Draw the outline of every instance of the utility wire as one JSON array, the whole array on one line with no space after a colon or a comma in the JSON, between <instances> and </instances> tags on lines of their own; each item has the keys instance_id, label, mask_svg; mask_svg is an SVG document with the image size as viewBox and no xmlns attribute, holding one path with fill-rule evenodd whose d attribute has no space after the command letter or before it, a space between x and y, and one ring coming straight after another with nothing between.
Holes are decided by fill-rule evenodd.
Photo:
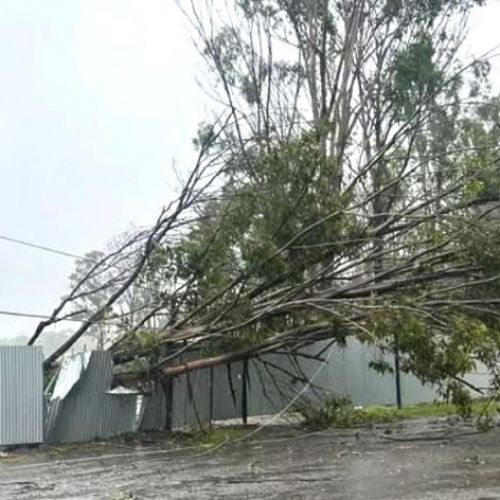
<instances>
[{"instance_id":1,"label":"utility wire","mask_svg":"<svg viewBox=\"0 0 500 500\"><path fill-rule=\"evenodd\" d=\"M88 262L95 265L98 261L94 259L88 257L75 254L63 250L59 250L55 248L37 244L3 235L0 234L0 240L6 241L12 243L22 245L31 248L48 252L63 256L80 260ZM143 285L133 284L132 287L139 289L145 290L151 292L157 293L157 290L153 288L144 286ZM112 265L111 267L116 267Z\"/></svg>"},{"instance_id":2,"label":"utility wire","mask_svg":"<svg viewBox=\"0 0 500 500\"><path fill-rule=\"evenodd\" d=\"M49 247L32 243L3 235L0 235L0 239L9 242L48 252L72 258L89 261L90 262L94 262L93 260L79 255Z\"/></svg>"},{"instance_id":3,"label":"utility wire","mask_svg":"<svg viewBox=\"0 0 500 500\"><path fill-rule=\"evenodd\" d=\"M0 240L29 247L35 249L44 251L67 257L82 260L96 265L97 261L93 259L51 247L37 244L3 235L0 234ZM22 318L26 318L42 320L52 320L51 316L33 313L17 312L16 311L0 310L0 315ZM68 317L57 319L52 323L54 323L65 321L80 323L87 321L87 319L79 319ZM140 285L133 283L135 284L130 285L134 288L151 292L157 293L158 290ZM112 325L110 326L121 327L124 325L120 325L111 321L104 321L94 321L93 324Z\"/></svg>"},{"instance_id":4,"label":"utility wire","mask_svg":"<svg viewBox=\"0 0 500 500\"><path fill-rule=\"evenodd\" d=\"M0 310L0 315L7 316L26 318L39 319L43 320L47 319L51 319L51 317L47 315L38 314L34 313L16 312L17 311ZM56 322L68 321L82 323L88 320L88 318L77 319L75 318L68 317L66 318L57 320ZM116 326L121 326L115 323L107 321L94 321L93 324L102 324Z\"/></svg>"},{"instance_id":5,"label":"utility wire","mask_svg":"<svg viewBox=\"0 0 500 500\"><path fill-rule=\"evenodd\" d=\"M42 315L38 314L27 313L17 312L12 311L0 310L0 315L19 317L31 318L40 319L49 319L49 316Z\"/></svg>"}]
</instances>

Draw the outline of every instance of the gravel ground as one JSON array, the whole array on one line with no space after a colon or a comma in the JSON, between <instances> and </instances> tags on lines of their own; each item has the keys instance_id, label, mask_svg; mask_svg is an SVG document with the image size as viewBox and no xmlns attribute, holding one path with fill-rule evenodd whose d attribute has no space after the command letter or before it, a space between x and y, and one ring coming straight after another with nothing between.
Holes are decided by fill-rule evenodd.
<instances>
[{"instance_id":1,"label":"gravel ground","mask_svg":"<svg viewBox=\"0 0 500 500\"><path fill-rule=\"evenodd\" d=\"M309 433L290 427L272 427L258 433L250 441L226 444L214 450L208 450L182 442L167 435L145 435L137 443L127 444L115 442L20 450L0 456L0 498L5 499L208 499L331 499L354 500L359 499L500 500L500 427L485 433L477 433L472 426L452 425L442 420L420 420L400 423L391 427L342 431L331 430Z\"/></svg>"}]
</instances>

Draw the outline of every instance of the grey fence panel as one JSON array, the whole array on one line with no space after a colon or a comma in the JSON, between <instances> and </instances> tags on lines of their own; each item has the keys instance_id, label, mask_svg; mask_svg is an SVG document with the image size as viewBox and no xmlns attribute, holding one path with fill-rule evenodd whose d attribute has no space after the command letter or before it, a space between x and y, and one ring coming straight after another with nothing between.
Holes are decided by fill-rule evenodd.
<instances>
[{"instance_id":1,"label":"grey fence panel","mask_svg":"<svg viewBox=\"0 0 500 500\"><path fill-rule=\"evenodd\" d=\"M299 370L296 369L287 356L275 354L270 354L262 356L260 360L253 360L249 362L248 403L249 415L259 415L272 414L282 410L282 409L295 394L302 389L304 382L294 378L289 373L298 376L302 376ZM305 370L307 376L308 370L306 365Z\"/></svg>"},{"instance_id":2,"label":"grey fence panel","mask_svg":"<svg viewBox=\"0 0 500 500\"><path fill-rule=\"evenodd\" d=\"M139 428L140 431L151 431L165 429L167 425L167 406L168 402L164 390L158 383L155 389L151 394L144 395L144 407L143 416Z\"/></svg>"},{"instance_id":3,"label":"grey fence panel","mask_svg":"<svg viewBox=\"0 0 500 500\"><path fill-rule=\"evenodd\" d=\"M55 428L60 408L61 403L61 399L58 398L50 402L50 396L47 396L45 403L45 413L44 426L45 430L44 433L46 441L50 442L54 438L55 434Z\"/></svg>"},{"instance_id":4,"label":"grey fence panel","mask_svg":"<svg viewBox=\"0 0 500 500\"><path fill-rule=\"evenodd\" d=\"M401 388L402 402L403 406L406 405L416 404L435 401L441 399L436 389L428 385L423 385L421 381L412 375L406 374L401 374Z\"/></svg>"},{"instance_id":5,"label":"grey fence panel","mask_svg":"<svg viewBox=\"0 0 500 500\"><path fill-rule=\"evenodd\" d=\"M492 380L491 376L488 372L488 368L483 364L476 361L476 365L474 371L464 377L465 379L475 387L484 391L488 391L492 386ZM477 392L473 391L473 395L477 396Z\"/></svg>"},{"instance_id":6,"label":"grey fence panel","mask_svg":"<svg viewBox=\"0 0 500 500\"><path fill-rule=\"evenodd\" d=\"M172 414L172 428L176 429L188 426L192 426L209 423L211 419L211 412L210 369L202 369L194 372L175 377L173 381Z\"/></svg>"},{"instance_id":7,"label":"grey fence panel","mask_svg":"<svg viewBox=\"0 0 500 500\"><path fill-rule=\"evenodd\" d=\"M396 390L395 375L388 373L381 375L368 366L371 361L384 361L394 368L394 357L390 354L380 352L376 347L364 345L355 339L351 338L347 342L345 349L334 345L328 362L317 377L316 382L328 393L334 395L349 396L354 405L383 405L396 403ZM421 382L414 376L401 373L401 390L404 404L409 404L433 400L438 396L432 387L422 386ZM313 374L319 365L317 362L312 361L316 368L309 368ZM328 351L324 354L328 356Z\"/></svg>"},{"instance_id":8,"label":"grey fence panel","mask_svg":"<svg viewBox=\"0 0 500 500\"><path fill-rule=\"evenodd\" d=\"M43 355L41 347L13 346L0 346L0 445L34 444L43 442L43 391L42 368Z\"/></svg>"},{"instance_id":9,"label":"grey fence panel","mask_svg":"<svg viewBox=\"0 0 500 500\"><path fill-rule=\"evenodd\" d=\"M391 404L395 402L395 383L393 377L389 375L381 375L369 367L370 361L384 360L392 366L393 360L380 353L374 348L367 347L355 339L348 339L345 347L332 346L333 350L328 363L318 378L320 385L327 391L337 395L348 396L355 405L382 404Z\"/></svg>"},{"instance_id":10,"label":"grey fence panel","mask_svg":"<svg viewBox=\"0 0 500 500\"><path fill-rule=\"evenodd\" d=\"M218 366L213 368L213 420L220 420L237 418L241 416L242 373L242 362L236 362L229 365Z\"/></svg>"}]
</instances>

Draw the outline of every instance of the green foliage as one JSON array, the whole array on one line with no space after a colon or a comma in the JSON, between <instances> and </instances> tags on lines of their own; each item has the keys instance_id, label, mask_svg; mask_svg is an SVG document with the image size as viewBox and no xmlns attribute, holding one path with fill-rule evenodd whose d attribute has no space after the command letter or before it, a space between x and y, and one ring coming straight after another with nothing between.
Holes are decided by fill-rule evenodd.
<instances>
[{"instance_id":1,"label":"green foliage","mask_svg":"<svg viewBox=\"0 0 500 500\"><path fill-rule=\"evenodd\" d=\"M401 370L412 373L426 383L439 384L454 397L461 398L460 385L448 382L448 376L458 377L475 370L477 359L488 366L494 366L500 350L500 336L497 324L489 325L476 318L453 312L448 312L446 325L443 329L437 324L430 324L427 318L418 310L407 305L378 310L371 318L371 328L375 337L372 341L378 344L385 344L389 350L398 350L401 358ZM379 371L389 370L387 366L375 364L371 366Z\"/></svg>"},{"instance_id":2,"label":"green foliage","mask_svg":"<svg viewBox=\"0 0 500 500\"><path fill-rule=\"evenodd\" d=\"M500 254L497 249L500 244L500 227L495 223L496 215L492 220L487 218L481 221L473 220L465 218L455 224L455 229L457 236L456 240L464 259L472 265L478 265L486 268L491 276L495 276L500 270ZM494 286L499 285L494 282Z\"/></svg>"},{"instance_id":3,"label":"green foliage","mask_svg":"<svg viewBox=\"0 0 500 500\"><path fill-rule=\"evenodd\" d=\"M317 402L305 397L300 398L292 407L291 411L299 414L302 418L302 424L307 427L312 428L323 428L331 426L348 427L352 426L353 422L353 411L350 398L342 396L332 396L323 401Z\"/></svg>"},{"instance_id":4,"label":"green foliage","mask_svg":"<svg viewBox=\"0 0 500 500\"><path fill-rule=\"evenodd\" d=\"M140 365L143 359L148 359L147 364L154 364L155 360L159 359L165 348L164 343L164 338L156 332L142 329L128 334L122 339L120 347L121 351L131 353L133 357L135 355L140 356L141 360L139 362ZM131 370L132 366L128 366L127 369Z\"/></svg>"},{"instance_id":5,"label":"green foliage","mask_svg":"<svg viewBox=\"0 0 500 500\"><path fill-rule=\"evenodd\" d=\"M202 123L198 129L197 136L193 140L193 144L196 150L199 150L206 145L210 144L214 136L214 128L212 124L206 123Z\"/></svg>"},{"instance_id":6,"label":"green foliage","mask_svg":"<svg viewBox=\"0 0 500 500\"><path fill-rule=\"evenodd\" d=\"M382 360L378 360L376 361L370 361L369 363L369 367L381 375L390 374L394 372L394 370L391 364L386 361Z\"/></svg>"},{"instance_id":7,"label":"green foliage","mask_svg":"<svg viewBox=\"0 0 500 500\"><path fill-rule=\"evenodd\" d=\"M458 414L465 419L471 418L473 413L472 398L469 392L460 384L456 382L451 382L448 387L448 392L451 397L451 402L457 409Z\"/></svg>"},{"instance_id":8,"label":"green foliage","mask_svg":"<svg viewBox=\"0 0 500 500\"><path fill-rule=\"evenodd\" d=\"M231 289L211 307L214 316L226 310L225 319L236 323L248 317L250 304L243 291L253 288L266 287L275 283L297 283L312 266L332 258L343 247L335 248L335 242L355 237L359 225L352 216L341 213L350 199L349 195L338 196L332 195L331 180L336 174L337 165L321 153L318 132L312 131L292 140L285 146L277 146L251 159L251 164L241 164L228 171L229 178L223 187L222 199L207 203L204 210L206 219L194 225L174 247L158 250L149 263L148 271L153 276L158 272L163 278L174 275L179 282L193 280L185 301L185 308L191 308L207 300L217 291L223 290L244 275L240 288ZM232 337L228 335L209 349L224 350L238 349L258 344L283 324L272 320ZM307 231L303 230L323 218L327 219L321 226ZM305 236L296 237L302 230ZM289 246L290 240L295 240L293 246Z\"/></svg>"},{"instance_id":9,"label":"green foliage","mask_svg":"<svg viewBox=\"0 0 500 500\"><path fill-rule=\"evenodd\" d=\"M500 98L494 97L475 107L473 115L465 118L461 121L460 141L466 152L462 161L464 175L471 179L465 186L465 196L471 199L482 200L497 200L500 193L500 180L498 160L500 149L500 104Z\"/></svg>"},{"instance_id":10,"label":"green foliage","mask_svg":"<svg viewBox=\"0 0 500 500\"><path fill-rule=\"evenodd\" d=\"M393 80L389 90L393 101L404 117L408 118L416 111L418 106L432 99L443 79L442 73L433 60L434 56L434 49L433 40L426 32L422 32L417 40L413 42L407 47L399 51L395 59L392 72Z\"/></svg>"},{"instance_id":11,"label":"green foliage","mask_svg":"<svg viewBox=\"0 0 500 500\"><path fill-rule=\"evenodd\" d=\"M466 10L475 5L483 5L486 0L419 0L415 1L407 0L386 0L384 8L384 13L388 19L398 18L400 19L409 11L412 13L414 22L423 23L426 27L430 27L438 15L447 9L453 9Z\"/></svg>"}]
</instances>

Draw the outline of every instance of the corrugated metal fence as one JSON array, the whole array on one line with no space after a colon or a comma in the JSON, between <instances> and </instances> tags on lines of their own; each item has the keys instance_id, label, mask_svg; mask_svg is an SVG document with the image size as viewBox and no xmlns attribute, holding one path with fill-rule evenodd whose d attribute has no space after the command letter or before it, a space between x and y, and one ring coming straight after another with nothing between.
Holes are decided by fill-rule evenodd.
<instances>
[{"instance_id":1,"label":"corrugated metal fence","mask_svg":"<svg viewBox=\"0 0 500 500\"><path fill-rule=\"evenodd\" d=\"M52 394L46 397L44 436L44 415L41 347L0 346L0 446L34 443L87 441L145 430L176 428L247 416L273 414L286 406L293 396L302 390L308 379L314 377L314 384L304 392L304 396L310 398L324 397L330 394L349 396L355 405L382 404L394 404L396 400L394 375L380 375L369 368L369 361L380 359L392 364L393 359L352 339L343 350L337 347L322 353L329 358L319 371L320 363L307 358L297 361L278 353L267 355L259 359L206 369L183 375L157 385L147 394L120 388L112 389L113 365L111 353L100 351L80 354L67 359L63 364ZM403 404L431 401L437 396L432 387L424 387L414 376L402 374L401 381ZM488 374L477 372L466 377L477 386L488 387ZM309 347L311 353L325 349L326 344L320 343Z\"/></svg>"},{"instance_id":2,"label":"corrugated metal fence","mask_svg":"<svg viewBox=\"0 0 500 500\"><path fill-rule=\"evenodd\" d=\"M43 391L42 368L43 355L41 347L13 346L0 346L0 446L15 445L43 442Z\"/></svg>"},{"instance_id":3,"label":"corrugated metal fence","mask_svg":"<svg viewBox=\"0 0 500 500\"><path fill-rule=\"evenodd\" d=\"M307 380L316 375L314 382L304 392L303 396L310 399L323 398L332 395L348 396L356 406L396 404L396 384L394 374L379 374L369 367L369 362L382 360L393 366L395 360L392 356L365 345L354 339L349 339L345 348L334 346L322 354L329 359L321 369L319 362L306 358L295 362L283 354L270 354L248 362L246 398L243 398L243 383L244 375L243 362L233 363L229 366L221 366L211 369L205 369L175 378L172 402L172 427L176 428L219 420L242 417L245 413L249 416L273 414L283 409L293 397L307 385ZM439 396L433 387L422 385L420 381L412 375L401 373L401 393L403 406L436 400ZM488 374L480 371L465 377L477 386L485 388L489 385ZM328 344L320 342L308 348L310 354L323 351Z\"/></svg>"}]
</instances>

